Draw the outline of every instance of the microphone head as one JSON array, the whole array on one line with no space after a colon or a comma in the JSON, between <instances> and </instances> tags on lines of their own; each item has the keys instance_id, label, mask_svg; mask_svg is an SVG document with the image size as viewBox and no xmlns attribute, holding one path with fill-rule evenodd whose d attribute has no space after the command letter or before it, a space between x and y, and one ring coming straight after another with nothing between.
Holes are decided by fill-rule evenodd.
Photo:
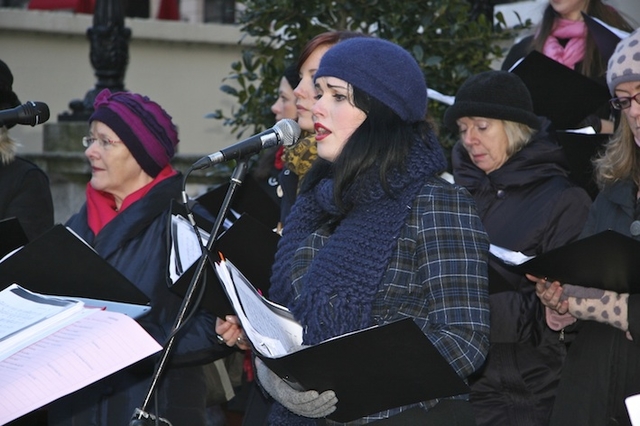
<instances>
[{"instance_id":1,"label":"microphone head","mask_svg":"<svg viewBox=\"0 0 640 426\"><path fill-rule=\"evenodd\" d=\"M41 124L47 122L50 117L50 112L49 108L47 104L43 102L33 101L34 107L38 112L37 116L39 121L35 124Z\"/></svg>"},{"instance_id":2,"label":"microphone head","mask_svg":"<svg viewBox=\"0 0 640 426\"><path fill-rule=\"evenodd\" d=\"M295 120L291 119L282 119L275 124L273 128L278 134L282 142L281 145L288 146L294 145L298 142L301 133L301 129L299 125Z\"/></svg>"},{"instance_id":3,"label":"microphone head","mask_svg":"<svg viewBox=\"0 0 640 426\"><path fill-rule=\"evenodd\" d=\"M48 107L46 103L34 101L28 101L20 107L21 109L17 122L19 124L24 124L34 126L46 122L50 117L50 112Z\"/></svg>"}]
</instances>

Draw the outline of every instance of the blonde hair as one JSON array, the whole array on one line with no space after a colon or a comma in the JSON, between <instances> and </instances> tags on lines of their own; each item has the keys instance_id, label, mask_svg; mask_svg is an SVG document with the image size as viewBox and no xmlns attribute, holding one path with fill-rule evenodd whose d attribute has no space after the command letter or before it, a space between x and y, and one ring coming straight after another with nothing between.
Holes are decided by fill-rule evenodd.
<instances>
[{"instance_id":1,"label":"blonde hair","mask_svg":"<svg viewBox=\"0 0 640 426\"><path fill-rule=\"evenodd\" d=\"M636 185L640 187L640 151L635 143L633 134L627 118L625 114L621 114L620 123L614 134L605 147L605 151L593 161L597 185L601 189L608 184L631 177Z\"/></svg>"},{"instance_id":2,"label":"blonde hair","mask_svg":"<svg viewBox=\"0 0 640 426\"><path fill-rule=\"evenodd\" d=\"M505 120L502 121L508 142L507 151L508 157L511 157L529 143L536 130L522 123Z\"/></svg>"},{"instance_id":3,"label":"blonde hair","mask_svg":"<svg viewBox=\"0 0 640 426\"><path fill-rule=\"evenodd\" d=\"M11 163L15 158L16 153L17 149L17 145L16 141L11 138L8 131L7 127L1 125L0 130L0 163L4 165Z\"/></svg>"}]
</instances>

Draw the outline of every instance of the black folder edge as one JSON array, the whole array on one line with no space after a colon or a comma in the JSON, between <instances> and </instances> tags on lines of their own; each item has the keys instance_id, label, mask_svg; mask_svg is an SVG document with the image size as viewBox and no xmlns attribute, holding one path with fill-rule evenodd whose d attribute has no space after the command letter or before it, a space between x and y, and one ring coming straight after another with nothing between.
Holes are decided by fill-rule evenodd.
<instances>
[{"instance_id":1,"label":"black folder edge","mask_svg":"<svg viewBox=\"0 0 640 426\"><path fill-rule=\"evenodd\" d=\"M338 398L337 409L327 418L340 422L346 422L388 409L428 400L470 393L469 388L411 318L405 318L394 322L338 337L279 358L270 358L255 352L270 369L287 381L297 384L306 389L319 391L334 390Z\"/></svg>"},{"instance_id":2,"label":"black folder edge","mask_svg":"<svg viewBox=\"0 0 640 426\"><path fill-rule=\"evenodd\" d=\"M494 264L494 262L502 263L500 259L491 254L490 255L490 261L488 267L489 295L509 291L515 291L516 289L507 279L502 273L500 273Z\"/></svg>"},{"instance_id":3,"label":"black folder edge","mask_svg":"<svg viewBox=\"0 0 640 426\"><path fill-rule=\"evenodd\" d=\"M559 63L537 51L532 51L521 61L510 70L520 77L527 87L531 95L534 107L534 111L537 115L544 116L551 120L558 129L566 129L576 125L587 116L597 110L608 102L610 95L607 87Z\"/></svg>"},{"instance_id":4,"label":"black folder edge","mask_svg":"<svg viewBox=\"0 0 640 426\"><path fill-rule=\"evenodd\" d=\"M239 214L246 213L258 220L271 229L275 229L280 219L280 209L278 205L251 175L246 175L241 185L237 190L231 203L231 209ZM217 217L230 184L226 183L218 186L207 192L197 197L196 201L209 211L213 215Z\"/></svg>"},{"instance_id":5,"label":"black folder edge","mask_svg":"<svg viewBox=\"0 0 640 426\"><path fill-rule=\"evenodd\" d=\"M593 17L583 12L581 12L584 21L588 30L595 42L603 62L605 64L608 62L621 38Z\"/></svg>"},{"instance_id":6,"label":"black folder edge","mask_svg":"<svg viewBox=\"0 0 640 426\"><path fill-rule=\"evenodd\" d=\"M620 293L628 293L635 294L640 293L640 262L638 262L638 253L640 253L640 241L611 230L607 230L588 237L574 241L564 246L549 251L519 265L511 265L510 267L522 274L528 273L538 277L547 277L549 281L556 280L564 284L570 284L604 289Z\"/></svg>"},{"instance_id":7,"label":"black folder edge","mask_svg":"<svg viewBox=\"0 0 640 426\"><path fill-rule=\"evenodd\" d=\"M149 298L123 275L106 261L81 239L63 225L57 224L0 263L0 289L4 289L14 282L29 290L46 295L64 296L109 301L137 305L149 305Z\"/></svg>"},{"instance_id":8,"label":"black folder edge","mask_svg":"<svg viewBox=\"0 0 640 426\"><path fill-rule=\"evenodd\" d=\"M599 192L595 179L593 164L593 159L597 157L604 149L611 135L607 134L585 134L573 132L561 131L554 132L557 141L563 149L566 158L569 165L569 179L576 184L586 190L593 200Z\"/></svg>"},{"instance_id":9,"label":"black folder edge","mask_svg":"<svg viewBox=\"0 0 640 426\"><path fill-rule=\"evenodd\" d=\"M12 217L0 220L0 259L1 259L8 254L22 246L26 245L29 241L19 221L16 217Z\"/></svg>"},{"instance_id":10,"label":"black folder edge","mask_svg":"<svg viewBox=\"0 0 640 426\"><path fill-rule=\"evenodd\" d=\"M219 260L218 251L232 261L254 286L266 295L269 289L271 268L280 236L253 217L244 213L234 222L232 226L219 236L213 247L213 252L203 274L206 283L203 297L200 306L222 319L227 315L236 314L219 280L211 263ZM180 296L185 295L196 271L197 261L172 285L169 281L170 288ZM200 216L194 215L195 223L207 232L211 232L212 224ZM184 206L174 201L171 207L172 214L178 214L186 217L186 210Z\"/></svg>"}]
</instances>

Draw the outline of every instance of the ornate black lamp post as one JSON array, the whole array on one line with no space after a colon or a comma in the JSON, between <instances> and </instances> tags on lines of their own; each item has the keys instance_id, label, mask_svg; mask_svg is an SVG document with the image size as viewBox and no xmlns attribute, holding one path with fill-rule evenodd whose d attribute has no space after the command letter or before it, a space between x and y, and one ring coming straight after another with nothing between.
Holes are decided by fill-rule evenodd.
<instances>
[{"instance_id":1,"label":"ornate black lamp post","mask_svg":"<svg viewBox=\"0 0 640 426\"><path fill-rule=\"evenodd\" d=\"M105 88L115 91L124 91L124 78L129 59L128 46L132 31L124 26L124 12L121 0L96 0L93 22L93 26L87 29L87 36L90 41L90 60L95 72L97 79L95 87L87 92L83 100L73 100L68 104L72 112L65 112L58 116L58 121L87 121L93 110L93 103L98 93Z\"/></svg>"}]
</instances>

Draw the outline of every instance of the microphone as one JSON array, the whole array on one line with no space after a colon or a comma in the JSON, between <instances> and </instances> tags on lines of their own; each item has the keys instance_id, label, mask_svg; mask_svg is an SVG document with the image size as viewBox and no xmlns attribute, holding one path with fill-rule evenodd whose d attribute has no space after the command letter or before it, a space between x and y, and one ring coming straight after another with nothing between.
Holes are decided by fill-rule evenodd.
<instances>
[{"instance_id":1,"label":"microphone","mask_svg":"<svg viewBox=\"0 0 640 426\"><path fill-rule=\"evenodd\" d=\"M11 126L15 124L21 124L34 126L46 122L50 116L49 108L45 103L41 102L28 101L24 104L11 109L0 110L0 126Z\"/></svg>"},{"instance_id":2,"label":"microphone","mask_svg":"<svg viewBox=\"0 0 640 426\"><path fill-rule=\"evenodd\" d=\"M267 130L219 151L204 157L195 162L192 167L195 170L202 169L218 163L240 158L250 154L254 154L266 148L283 145L290 146L298 142L300 136L301 130L297 122L292 119L282 119L276 123L273 127Z\"/></svg>"}]
</instances>

